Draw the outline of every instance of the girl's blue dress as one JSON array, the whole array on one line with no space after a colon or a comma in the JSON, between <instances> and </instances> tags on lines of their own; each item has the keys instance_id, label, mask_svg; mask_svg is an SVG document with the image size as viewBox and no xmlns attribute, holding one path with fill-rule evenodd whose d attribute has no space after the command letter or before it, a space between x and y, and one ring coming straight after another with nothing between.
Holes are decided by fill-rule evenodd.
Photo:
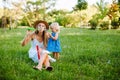
<instances>
[{"instance_id":1,"label":"girl's blue dress","mask_svg":"<svg viewBox=\"0 0 120 80\"><path fill-rule=\"evenodd\" d=\"M59 36L57 40L52 40L54 39L50 38L48 40L47 50L50 52L61 52L61 47L59 38ZM55 37L56 33L54 32L52 32L52 36Z\"/></svg>"}]
</instances>

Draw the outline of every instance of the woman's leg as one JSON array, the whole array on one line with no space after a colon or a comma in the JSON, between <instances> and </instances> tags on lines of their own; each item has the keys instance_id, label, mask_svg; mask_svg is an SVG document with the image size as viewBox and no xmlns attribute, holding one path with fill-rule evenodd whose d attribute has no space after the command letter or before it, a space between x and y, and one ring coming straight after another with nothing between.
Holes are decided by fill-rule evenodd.
<instances>
[{"instance_id":1,"label":"woman's leg","mask_svg":"<svg viewBox=\"0 0 120 80\"><path fill-rule=\"evenodd\" d=\"M49 58L48 55L47 55L43 63L45 67L46 68L50 66Z\"/></svg>"},{"instance_id":2,"label":"woman's leg","mask_svg":"<svg viewBox=\"0 0 120 80\"><path fill-rule=\"evenodd\" d=\"M45 62L47 57L48 57L48 54L42 54L41 53L39 62L37 66L37 67L40 71L42 68L42 66L44 62Z\"/></svg>"},{"instance_id":3,"label":"woman's leg","mask_svg":"<svg viewBox=\"0 0 120 80\"><path fill-rule=\"evenodd\" d=\"M51 71L54 69L50 66L50 61L49 63L50 59L49 61L49 56L47 55L44 62L45 68L46 70Z\"/></svg>"}]
</instances>

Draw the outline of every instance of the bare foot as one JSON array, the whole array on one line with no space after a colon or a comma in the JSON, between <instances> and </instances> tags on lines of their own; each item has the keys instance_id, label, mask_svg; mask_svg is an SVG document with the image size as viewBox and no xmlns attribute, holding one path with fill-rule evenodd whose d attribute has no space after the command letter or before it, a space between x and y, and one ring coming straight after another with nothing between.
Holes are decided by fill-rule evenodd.
<instances>
[{"instance_id":1,"label":"bare foot","mask_svg":"<svg viewBox=\"0 0 120 80\"><path fill-rule=\"evenodd\" d=\"M42 69L37 66L33 66L33 69L41 71L41 70Z\"/></svg>"}]
</instances>

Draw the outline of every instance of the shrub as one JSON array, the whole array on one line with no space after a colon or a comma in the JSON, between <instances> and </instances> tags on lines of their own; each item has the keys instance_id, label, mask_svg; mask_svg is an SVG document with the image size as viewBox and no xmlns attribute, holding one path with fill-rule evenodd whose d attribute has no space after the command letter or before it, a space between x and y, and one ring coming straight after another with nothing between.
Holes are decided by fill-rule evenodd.
<instances>
[{"instance_id":1,"label":"shrub","mask_svg":"<svg viewBox=\"0 0 120 80\"><path fill-rule=\"evenodd\" d=\"M29 25L25 17L22 19L21 18L19 25L24 26L29 26Z\"/></svg>"},{"instance_id":2,"label":"shrub","mask_svg":"<svg viewBox=\"0 0 120 80\"><path fill-rule=\"evenodd\" d=\"M105 30L109 29L109 22L107 21L103 21L100 25L101 29L100 27L101 30Z\"/></svg>"},{"instance_id":3,"label":"shrub","mask_svg":"<svg viewBox=\"0 0 120 80\"><path fill-rule=\"evenodd\" d=\"M63 16L59 16L55 18L57 19L55 21L57 22L62 26L66 27L67 23L67 19Z\"/></svg>"},{"instance_id":4,"label":"shrub","mask_svg":"<svg viewBox=\"0 0 120 80\"><path fill-rule=\"evenodd\" d=\"M98 24L98 21L94 19L91 19L89 22L92 30L95 30Z\"/></svg>"},{"instance_id":5,"label":"shrub","mask_svg":"<svg viewBox=\"0 0 120 80\"><path fill-rule=\"evenodd\" d=\"M116 29L119 28L120 22L119 24L119 20L115 19L114 19L111 21L112 29Z\"/></svg>"},{"instance_id":6,"label":"shrub","mask_svg":"<svg viewBox=\"0 0 120 80\"><path fill-rule=\"evenodd\" d=\"M55 20L57 23L58 21L60 25L66 27L73 27L71 28L75 27L79 27L79 24L81 20L83 20L84 16L83 18L81 18L80 14L72 13L71 14L61 15L56 16Z\"/></svg>"}]
</instances>

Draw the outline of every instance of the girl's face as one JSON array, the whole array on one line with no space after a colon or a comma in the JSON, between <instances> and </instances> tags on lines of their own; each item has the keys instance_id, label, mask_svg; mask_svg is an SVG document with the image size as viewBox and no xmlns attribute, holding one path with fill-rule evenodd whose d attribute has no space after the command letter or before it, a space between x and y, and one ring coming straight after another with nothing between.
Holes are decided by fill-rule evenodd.
<instances>
[{"instance_id":1,"label":"girl's face","mask_svg":"<svg viewBox=\"0 0 120 80\"><path fill-rule=\"evenodd\" d=\"M41 23L40 22L37 26L37 28L39 31L43 31L47 29L46 28L45 24Z\"/></svg>"},{"instance_id":2,"label":"girl's face","mask_svg":"<svg viewBox=\"0 0 120 80\"><path fill-rule=\"evenodd\" d=\"M52 32L57 32L56 27L51 27Z\"/></svg>"}]
</instances>

